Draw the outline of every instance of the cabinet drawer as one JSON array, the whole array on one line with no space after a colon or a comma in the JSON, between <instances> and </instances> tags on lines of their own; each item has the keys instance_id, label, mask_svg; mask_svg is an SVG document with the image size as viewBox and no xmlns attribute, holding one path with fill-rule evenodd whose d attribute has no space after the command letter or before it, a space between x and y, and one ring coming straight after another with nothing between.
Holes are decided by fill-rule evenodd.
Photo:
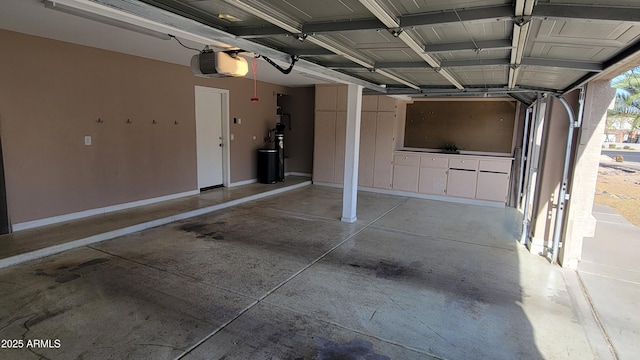
<instances>
[{"instance_id":1,"label":"cabinet drawer","mask_svg":"<svg viewBox=\"0 0 640 360\"><path fill-rule=\"evenodd\" d=\"M419 166L419 156L415 155L404 155L396 154L394 157L394 164L397 165Z\"/></svg>"},{"instance_id":2,"label":"cabinet drawer","mask_svg":"<svg viewBox=\"0 0 640 360\"><path fill-rule=\"evenodd\" d=\"M421 156L420 161L420 166L423 167L446 168L448 168L449 164L449 159L448 157L438 156Z\"/></svg>"},{"instance_id":3,"label":"cabinet drawer","mask_svg":"<svg viewBox=\"0 0 640 360\"><path fill-rule=\"evenodd\" d=\"M476 170L478 169L478 160L476 159L462 158L455 158L453 157L449 159L449 168L453 169Z\"/></svg>"},{"instance_id":4,"label":"cabinet drawer","mask_svg":"<svg viewBox=\"0 0 640 360\"><path fill-rule=\"evenodd\" d=\"M479 165L479 170L489 172L506 173L510 173L511 165L511 160L506 161L502 160L480 160Z\"/></svg>"}]
</instances>

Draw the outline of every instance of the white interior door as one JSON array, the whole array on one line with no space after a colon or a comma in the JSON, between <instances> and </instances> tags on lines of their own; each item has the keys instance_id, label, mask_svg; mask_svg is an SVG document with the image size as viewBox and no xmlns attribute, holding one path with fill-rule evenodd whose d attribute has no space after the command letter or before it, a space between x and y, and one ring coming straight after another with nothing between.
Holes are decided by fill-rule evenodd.
<instances>
[{"instance_id":1,"label":"white interior door","mask_svg":"<svg viewBox=\"0 0 640 360\"><path fill-rule=\"evenodd\" d=\"M196 86L195 91L196 138L197 146L197 166L198 188L201 189L223 184L223 143L222 130L223 108L223 94L213 89Z\"/></svg>"}]
</instances>

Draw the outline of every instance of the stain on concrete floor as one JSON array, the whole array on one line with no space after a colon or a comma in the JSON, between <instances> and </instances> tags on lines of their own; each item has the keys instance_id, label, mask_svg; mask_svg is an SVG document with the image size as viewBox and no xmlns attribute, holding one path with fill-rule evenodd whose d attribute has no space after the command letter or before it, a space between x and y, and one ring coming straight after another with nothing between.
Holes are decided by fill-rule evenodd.
<instances>
[{"instance_id":1,"label":"stain on concrete floor","mask_svg":"<svg viewBox=\"0 0 640 360\"><path fill-rule=\"evenodd\" d=\"M219 240L225 240L225 234L218 228L225 224L225 222L218 222L211 224L203 223L189 223L181 225L179 229L185 232L191 233L195 234L197 239ZM216 227L219 229L212 229Z\"/></svg>"},{"instance_id":2,"label":"stain on concrete floor","mask_svg":"<svg viewBox=\"0 0 640 360\"><path fill-rule=\"evenodd\" d=\"M391 360L388 356L378 354L373 351L373 345L371 342L357 338L343 344L339 344L324 338L320 338L317 340L318 351L315 359L318 360Z\"/></svg>"},{"instance_id":3,"label":"stain on concrete floor","mask_svg":"<svg viewBox=\"0 0 640 360\"><path fill-rule=\"evenodd\" d=\"M78 279L82 275L75 273L82 269L93 266L109 261L109 258L96 258L79 264L74 266L68 264L58 265L54 271L50 271L48 272L43 269L36 269L34 275L38 276L42 276L54 278L55 282L60 283L66 283Z\"/></svg>"}]
</instances>

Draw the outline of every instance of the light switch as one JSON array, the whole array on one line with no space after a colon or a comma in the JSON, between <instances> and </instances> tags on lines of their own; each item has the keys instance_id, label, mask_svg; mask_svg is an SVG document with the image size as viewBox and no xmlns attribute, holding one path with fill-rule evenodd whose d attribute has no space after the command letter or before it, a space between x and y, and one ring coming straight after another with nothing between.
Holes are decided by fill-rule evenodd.
<instances>
[{"instance_id":1,"label":"light switch","mask_svg":"<svg viewBox=\"0 0 640 360\"><path fill-rule=\"evenodd\" d=\"M235 140L235 137L233 133L230 134L230 139L231 141Z\"/></svg>"},{"instance_id":2,"label":"light switch","mask_svg":"<svg viewBox=\"0 0 640 360\"><path fill-rule=\"evenodd\" d=\"M84 144L88 146L91 145L92 145L92 140L91 136L85 136L84 139Z\"/></svg>"}]
</instances>

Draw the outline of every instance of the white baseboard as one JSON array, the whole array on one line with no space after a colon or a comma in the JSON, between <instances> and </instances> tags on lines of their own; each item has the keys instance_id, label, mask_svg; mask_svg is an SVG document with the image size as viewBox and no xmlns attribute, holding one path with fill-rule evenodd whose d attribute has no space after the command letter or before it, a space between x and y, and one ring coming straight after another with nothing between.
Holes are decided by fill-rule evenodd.
<instances>
[{"instance_id":1,"label":"white baseboard","mask_svg":"<svg viewBox=\"0 0 640 360\"><path fill-rule=\"evenodd\" d=\"M284 174L286 175L284 176L296 176L307 177L311 177L312 175L311 173L293 172L288 172Z\"/></svg>"},{"instance_id":2,"label":"white baseboard","mask_svg":"<svg viewBox=\"0 0 640 360\"><path fill-rule=\"evenodd\" d=\"M343 188L343 184L334 183L330 183L320 182L314 181L313 184L316 185L324 186L329 187L338 188L342 189Z\"/></svg>"},{"instance_id":3,"label":"white baseboard","mask_svg":"<svg viewBox=\"0 0 640 360\"><path fill-rule=\"evenodd\" d=\"M253 179L252 179L240 181L229 184L229 187L234 187L246 185L259 182L257 178ZM290 173L285 173L285 176L294 176L311 177L311 174L306 173L292 172L288 172Z\"/></svg>"},{"instance_id":4,"label":"white baseboard","mask_svg":"<svg viewBox=\"0 0 640 360\"><path fill-rule=\"evenodd\" d=\"M69 242L6 258L0 260L0 269L28 261L52 255L69 250L115 238L121 236L182 220L238 205L247 202L260 199L300 188L311 185L311 181L306 181L301 183L281 188L218 204L159 219L154 220L111 231L95 235Z\"/></svg>"},{"instance_id":5,"label":"white baseboard","mask_svg":"<svg viewBox=\"0 0 640 360\"><path fill-rule=\"evenodd\" d=\"M246 185L258 182L258 179L256 178L253 179L245 180L237 182L231 183L230 183L228 187L234 187Z\"/></svg>"},{"instance_id":6,"label":"white baseboard","mask_svg":"<svg viewBox=\"0 0 640 360\"><path fill-rule=\"evenodd\" d=\"M147 199L126 203L99 208L91 209L52 217L13 224L12 225L12 231L15 232L38 227L69 221L106 213L123 210L127 209L175 199L200 194L199 189L185 192L167 195L159 197Z\"/></svg>"},{"instance_id":7,"label":"white baseboard","mask_svg":"<svg viewBox=\"0 0 640 360\"><path fill-rule=\"evenodd\" d=\"M359 186L357 191L363 191L376 193L393 195L410 197L431 200L433 200L471 205L475 205L499 208L504 208L505 204L500 202L472 199L451 197L434 195L416 193L396 190L365 187ZM343 184L335 183L314 182L313 184L323 186L338 188L343 188Z\"/></svg>"}]
</instances>

